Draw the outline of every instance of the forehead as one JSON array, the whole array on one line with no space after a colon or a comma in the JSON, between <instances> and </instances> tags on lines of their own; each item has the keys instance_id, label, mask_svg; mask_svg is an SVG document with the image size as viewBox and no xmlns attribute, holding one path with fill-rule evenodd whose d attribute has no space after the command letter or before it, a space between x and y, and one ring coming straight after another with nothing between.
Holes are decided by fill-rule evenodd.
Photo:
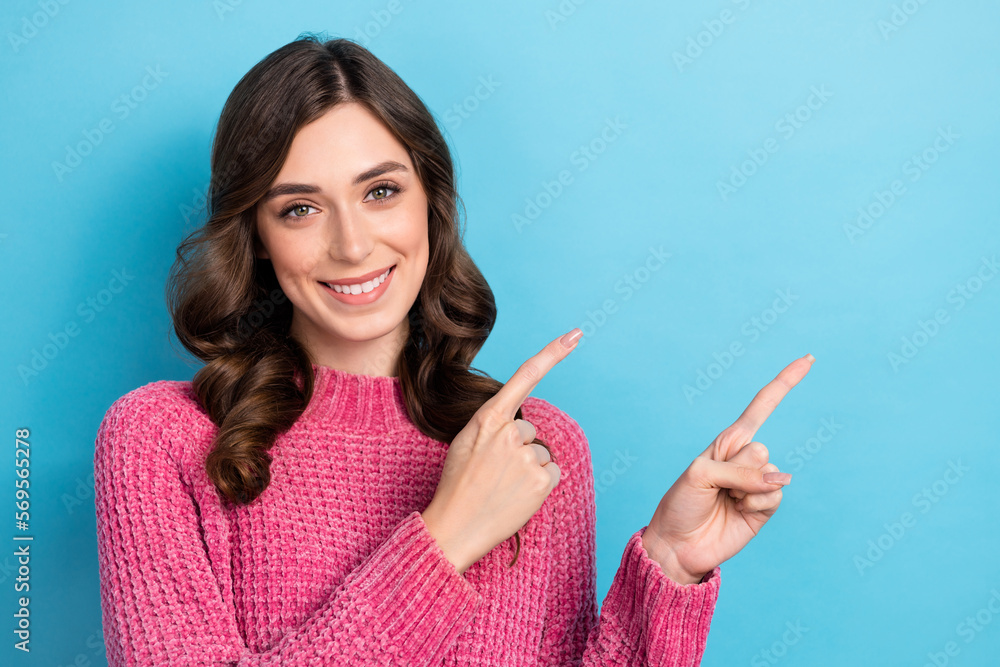
<instances>
[{"instance_id":1,"label":"forehead","mask_svg":"<svg viewBox=\"0 0 1000 667\"><path fill-rule=\"evenodd\" d=\"M344 103L334 107L315 120L300 128L294 138L277 180L319 179L348 184L358 173L385 160L395 160L412 169L406 149L380 120L358 103Z\"/></svg>"}]
</instances>

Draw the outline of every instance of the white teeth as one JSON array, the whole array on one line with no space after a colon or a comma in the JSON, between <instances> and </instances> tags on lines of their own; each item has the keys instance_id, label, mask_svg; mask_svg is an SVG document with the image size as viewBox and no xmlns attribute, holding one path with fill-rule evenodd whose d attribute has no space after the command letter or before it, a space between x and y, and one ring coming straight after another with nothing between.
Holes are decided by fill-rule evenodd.
<instances>
[{"instance_id":1,"label":"white teeth","mask_svg":"<svg viewBox=\"0 0 1000 667\"><path fill-rule=\"evenodd\" d=\"M346 286L336 285L328 285L335 291L339 293L358 294L370 292L381 284L386 278L391 270L391 266L386 272L377 278L360 284L355 284Z\"/></svg>"}]
</instances>

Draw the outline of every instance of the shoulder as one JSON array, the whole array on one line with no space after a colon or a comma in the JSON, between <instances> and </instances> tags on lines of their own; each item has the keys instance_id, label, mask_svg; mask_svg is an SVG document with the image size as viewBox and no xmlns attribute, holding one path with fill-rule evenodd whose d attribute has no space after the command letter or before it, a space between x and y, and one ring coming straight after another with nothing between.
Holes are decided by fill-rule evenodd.
<instances>
[{"instance_id":1,"label":"shoulder","mask_svg":"<svg viewBox=\"0 0 1000 667\"><path fill-rule=\"evenodd\" d=\"M594 522L596 498L595 494L593 464L588 441L580 424L564 411L543 399L529 396L522 404L522 417L536 428L536 437L548 447L561 473L559 482L546 499L545 503L551 505L563 524L572 525L571 529L562 528L576 533L585 525L593 526Z\"/></svg>"},{"instance_id":2,"label":"shoulder","mask_svg":"<svg viewBox=\"0 0 1000 667\"><path fill-rule=\"evenodd\" d=\"M112 425L122 422L133 424L143 421L154 423L197 421L200 417L208 421L208 416L200 404L189 381L162 380L149 383L130 391L114 401L106 413L102 425Z\"/></svg>"},{"instance_id":3,"label":"shoulder","mask_svg":"<svg viewBox=\"0 0 1000 667\"><path fill-rule=\"evenodd\" d=\"M201 405L189 381L162 380L149 383L130 391L114 401L105 413L97 433L97 456L107 450L128 444L130 448L153 447L179 433L194 432L206 427L212 427L211 421Z\"/></svg>"}]
</instances>

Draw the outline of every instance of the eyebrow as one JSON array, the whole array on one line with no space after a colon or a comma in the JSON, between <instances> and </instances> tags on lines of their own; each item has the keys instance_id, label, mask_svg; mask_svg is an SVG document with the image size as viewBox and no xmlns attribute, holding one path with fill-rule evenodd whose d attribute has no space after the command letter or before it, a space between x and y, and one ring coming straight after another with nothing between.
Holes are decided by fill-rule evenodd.
<instances>
[{"instance_id":1,"label":"eyebrow","mask_svg":"<svg viewBox=\"0 0 1000 667\"><path fill-rule=\"evenodd\" d=\"M315 194L321 191L319 187L311 184L293 183L282 183L274 186L267 191L261 201L266 202L276 197L294 194ZM371 179L393 171L408 171L407 166L392 160L388 160L380 163L356 176L351 183L354 187Z\"/></svg>"}]
</instances>

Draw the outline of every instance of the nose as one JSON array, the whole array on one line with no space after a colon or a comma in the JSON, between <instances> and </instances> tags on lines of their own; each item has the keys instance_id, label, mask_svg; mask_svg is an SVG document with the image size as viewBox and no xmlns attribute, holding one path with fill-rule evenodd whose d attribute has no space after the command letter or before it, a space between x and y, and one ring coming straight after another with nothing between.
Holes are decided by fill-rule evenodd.
<instances>
[{"instance_id":1,"label":"nose","mask_svg":"<svg viewBox=\"0 0 1000 667\"><path fill-rule=\"evenodd\" d=\"M374 241L369 222L361 212L343 209L327 219L328 228L327 233L327 246L330 256L335 260L353 264L359 264L372 252Z\"/></svg>"}]
</instances>

